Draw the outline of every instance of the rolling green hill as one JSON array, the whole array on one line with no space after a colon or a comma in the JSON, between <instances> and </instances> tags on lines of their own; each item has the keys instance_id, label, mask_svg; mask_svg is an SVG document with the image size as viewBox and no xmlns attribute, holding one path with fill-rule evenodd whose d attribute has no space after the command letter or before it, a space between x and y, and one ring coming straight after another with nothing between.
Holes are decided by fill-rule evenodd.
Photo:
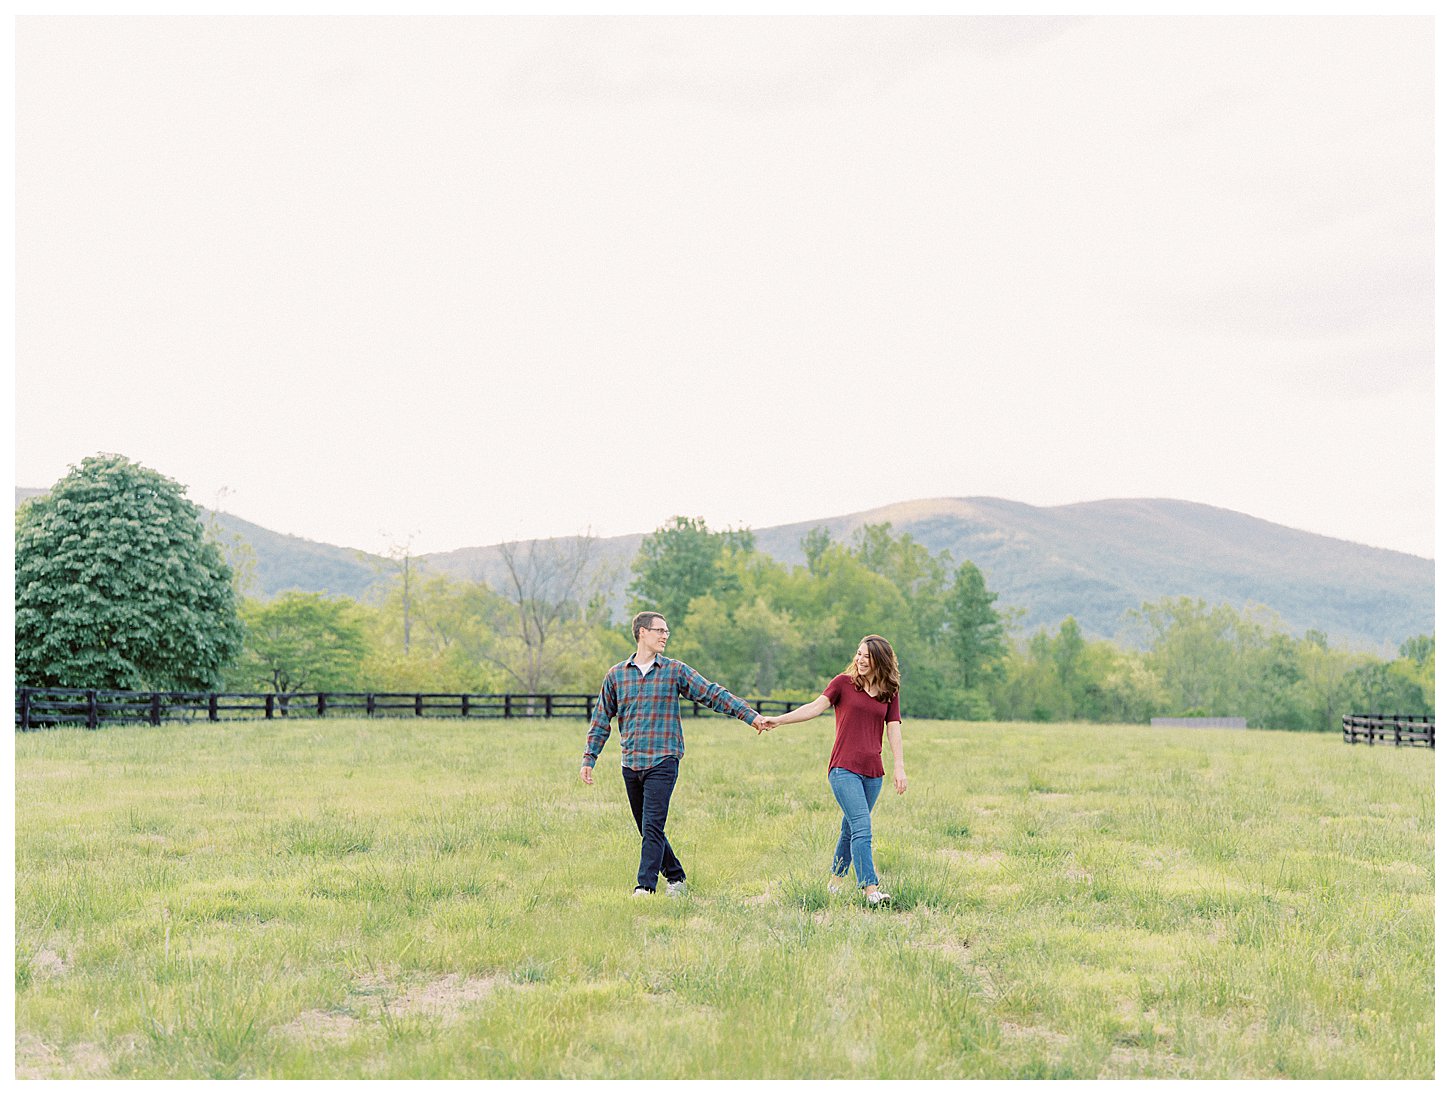
<instances>
[{"instance_id":1,"label":"rolling green hill","mask_svg":"<svg viewBox=\"0 0 1450 1095\"><path fill-rule=\"evenodd\" d=\"M1022 608L1021 631L1052 628L1072 614L1091 636L1119 637L1125 610L1168 596L1189 596L1242 608L1251 602L1268 606L1296 635L1316 627L1336 642L1383 651L1414 634L1434 632L1434 564L1431 560L1300 531L1230 510L1170 499L1110 500L1044 508L994 498L941 498L902 503L864 512L754 530L759 549L787 564L803 563L802 536L819 525L844 541L865 524L889 522L896 533L907 532L933 552L948 550L956 561L970 559L980 567L1002 606ZM237 538L255 551L254 592L267 598L290 588L358 597L386 571L384 560L354 550L283 535L223 513L216 515L222 539ZM497 544L421 556L420 568L501 586L505 573ZM611 603L622 612L630 566L644 534L599 539L596 548L598 562L611 574ZM41 491L17 489L18 501Z\"/></svg>"}]
</instances>

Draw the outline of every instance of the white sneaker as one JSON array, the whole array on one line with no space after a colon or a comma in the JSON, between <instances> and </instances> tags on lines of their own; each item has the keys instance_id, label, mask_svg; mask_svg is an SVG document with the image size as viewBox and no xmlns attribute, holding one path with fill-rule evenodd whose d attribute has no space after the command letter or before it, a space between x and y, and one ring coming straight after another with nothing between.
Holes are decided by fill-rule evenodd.
<instances>
[{"instance_id":1,"label":"white sneaker","mask_svg":"<svg viewBox=\"0 0 1450 1095\"><path fill-rule=\"evenodd\" d=\"M653 892L642 887L636 887L631 895L634 897L646 897L653 896Z\"/></svg>"},{"instance_id":2,"label":"white sneaker","mask_svg":"<svg viewBox=\"0 0 1450 1095\"><path fill-rule=\"evenodd\" d=\"M828 894L835 895L841 892L841 877L832 875L827 884L827 890Z\"/></svg>"},{"instance_id":3,"label":"white sneaker","mask_svg":"<svg viewBox=\"0 0 1450 1095\"><path fill-rule=\"evenodd\" d=\"M879 890L865 894L868 905L875 906L891 902L891 894Z\"/></svg>"},{"instance_id":4,"label":"white sneaker","mask_svg":"<svg viewBox=\"0 0 1450 1095\"><path fill-rule=\"evenodd\" d=\"M667 882L666 887L666 895L672 897L685 896L687 888L686 880L681 880L677 882Z\"/></svg>"}]
</instances>

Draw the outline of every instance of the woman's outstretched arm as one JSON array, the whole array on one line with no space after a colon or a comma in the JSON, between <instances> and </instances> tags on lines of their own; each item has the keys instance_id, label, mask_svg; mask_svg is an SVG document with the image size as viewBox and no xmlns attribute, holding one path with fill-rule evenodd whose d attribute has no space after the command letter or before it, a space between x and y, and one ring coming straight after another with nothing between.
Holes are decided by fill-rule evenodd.
<instances>
[{"instance_id":1,"label":"woman's outstretched arm","mask_svg":"<svg viewBox=\"0 0 1450 1095\"><path fill-rule=\"evenodd\" d=\"M780 716L762 716L755 724L758 730L770 730L780 725L807 721L820 715L830 707L830 702L825 695L820 695L813 701Z\"/></svg>"}]
</instances>

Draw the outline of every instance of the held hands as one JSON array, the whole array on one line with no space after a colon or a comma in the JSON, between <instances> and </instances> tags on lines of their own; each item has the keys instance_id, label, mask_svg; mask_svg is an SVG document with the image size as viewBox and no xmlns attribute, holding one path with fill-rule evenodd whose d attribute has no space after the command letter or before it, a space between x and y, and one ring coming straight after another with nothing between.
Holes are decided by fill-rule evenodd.
<instances>
[{"instance_id":1,"label":"held hands","mask_svg":"<svg viewBox=\"0 0 1450 1095\"><path fill-rule=\"evenodd\" d=\"M896 766L894 774L894 783L895 789L898 794L905 794L907 787L907 777L903 766Z\"/></svg>"},{"instance_id":2,"label":"held hands","mask_svg":"<svg viewBox=\"0 0 1450 1095\"><path fill-rule=\"evenodd\" d=\"M757 717L753 724L758 734L764 731L769 731L775 729L780 723L778 718L773 718L762 715Z\"/></svg>"}]
</instances>

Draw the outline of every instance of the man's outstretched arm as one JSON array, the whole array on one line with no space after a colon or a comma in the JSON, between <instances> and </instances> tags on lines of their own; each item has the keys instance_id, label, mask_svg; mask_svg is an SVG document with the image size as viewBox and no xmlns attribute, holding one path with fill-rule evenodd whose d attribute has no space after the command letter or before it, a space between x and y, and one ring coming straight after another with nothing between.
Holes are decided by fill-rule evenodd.
<instances>
[{"instance_id":1,"label":"man's outstretched arm","mask_svg":"<svg viewBox=\"0 0 1450 1095\"><path fill-rule=\"evenodd\" d=\"M707 705L717 712L741 719L751 725L760 717L757 712L720 685L707 680L687 664L680 663L681 677L679 687L679 693L690 699Z\"/></svg>"}]
</instances>

